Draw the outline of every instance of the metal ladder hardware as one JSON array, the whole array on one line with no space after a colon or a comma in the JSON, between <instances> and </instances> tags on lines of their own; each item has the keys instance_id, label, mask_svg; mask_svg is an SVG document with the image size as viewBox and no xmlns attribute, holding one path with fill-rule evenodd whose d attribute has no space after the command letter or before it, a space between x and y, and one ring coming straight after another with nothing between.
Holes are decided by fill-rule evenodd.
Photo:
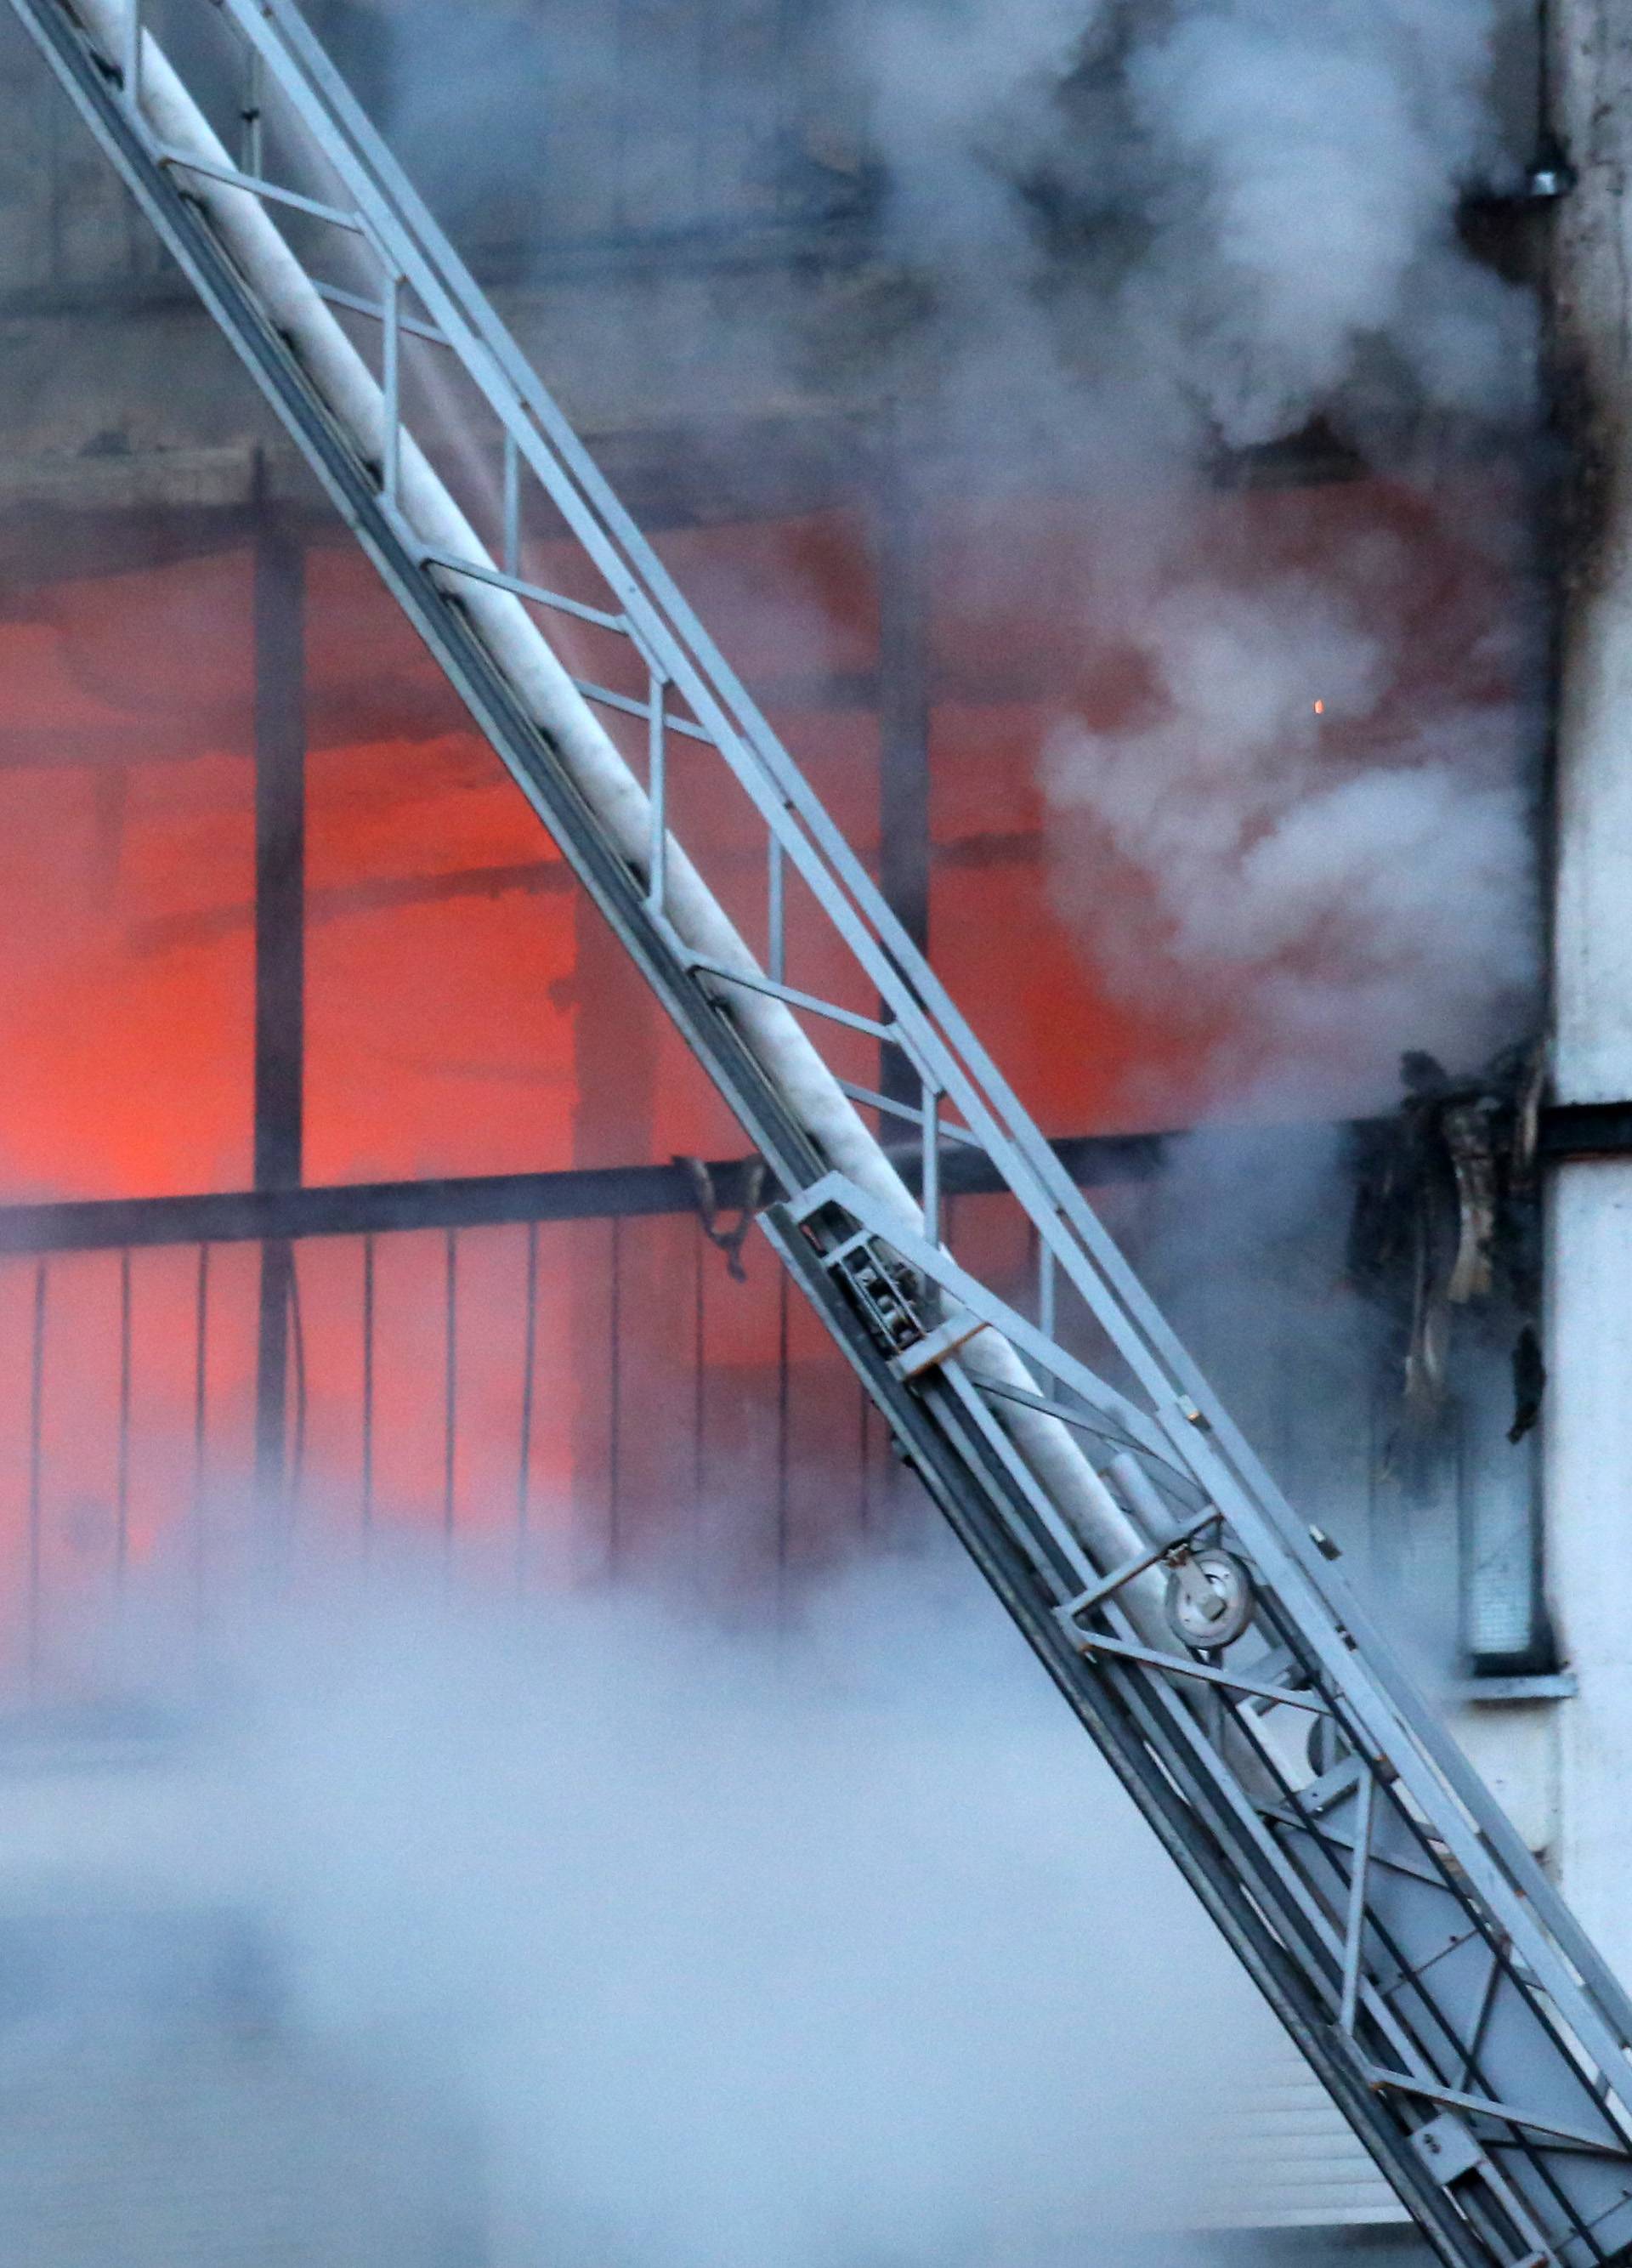
<instances>
[{"instance_id":1,"label":"metal ladder hardware","mask_svg":"<svg viewBox=\"0 0 1632 2268\"><path fill-rule=\"evenodd\" d=\"M913 1467L1429 2239L1452 2268L1591 2267L1632 2257L1632 2006L1330 1565L1320 1541L1284 1502L600 475L288 0L194 0L201 27L225 24L245 65L241 163L211 125L135 0L10 0L82 116L270 402L480 727L738 1116L775 1196L761 1225L893 1430ZM1029 1314L959 1258L942 1174L958 1146L982 1153L1039 1258ZM577 563L570 589L532 571L540 536L570 532ZM882 1137L909 1130L916 1196ZM884 1095L879 1056L911 1071L907 1095Z\"/></svg>"}]
</instances>

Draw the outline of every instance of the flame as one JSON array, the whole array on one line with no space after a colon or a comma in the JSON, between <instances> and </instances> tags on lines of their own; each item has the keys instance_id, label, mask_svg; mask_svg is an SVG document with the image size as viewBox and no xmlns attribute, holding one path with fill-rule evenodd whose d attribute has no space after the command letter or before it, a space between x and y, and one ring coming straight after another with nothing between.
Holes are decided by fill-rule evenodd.
<instances>
[{"instance_id":1,"label":"flame","mask_svg":"<svg viewBox=\"0 0 1632 2268\"><path fill-rule=\"evenodd\" d=\"M1326 704L1322 699L1316 699L1313 703L1314 713L1318 716L1324 716Z\"/></svg>"}]
</instances>

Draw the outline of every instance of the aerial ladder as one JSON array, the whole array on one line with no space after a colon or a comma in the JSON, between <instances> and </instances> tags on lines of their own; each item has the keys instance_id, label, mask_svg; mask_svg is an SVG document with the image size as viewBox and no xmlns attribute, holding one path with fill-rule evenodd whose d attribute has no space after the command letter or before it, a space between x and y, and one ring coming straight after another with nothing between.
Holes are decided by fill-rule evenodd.
<instances>
[{"instance_id":1,"label":"aerial ladder","mask_svg":"<svg viewBox=\"0 0 1632 2268\"><path fill-rule=\"evenodd\" d=\"M1331 1564L1331 1546L1280 1494L620 503L290 0L169 0L166 27L188 26L179 63L155 37L145 0L11 0L88 127L268 399L452 685L717 1086L768 1174L761 1226L915 1470L1437 2252L1452 2268L1592 2268L1632 2258L1632 2003ZM1028 1223L1036 1274L1023 1295L1000 1296L958 1258L945 1192L956 1160ZM535 580L541 530L572 545L572 590Z\"/></svg>"}]
</instances>

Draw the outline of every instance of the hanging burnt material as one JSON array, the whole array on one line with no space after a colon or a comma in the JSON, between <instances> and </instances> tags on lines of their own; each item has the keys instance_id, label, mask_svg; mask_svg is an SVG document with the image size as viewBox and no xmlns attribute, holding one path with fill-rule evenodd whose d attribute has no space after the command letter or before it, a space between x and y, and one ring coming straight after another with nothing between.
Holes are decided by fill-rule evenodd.
<instances>
[{"instance_id":1,"label":"hanging burnt material","mask_svg":"<svg viewBox=\"0 0 1632 2268\"><path fill-rule=\"evenodd\" d=\"M707 1240L726 1256L728 1275L738 1283L748 1280L741 1255L761 1204L768 1177L764 1160L755 1157L746 1160L732 1179L734 1185L728 1191L721 1187L714 1168L695 1156L678 1156L674 1162L685 1170L692 1184L701 1226ZM723 1224L724 1215L735 1206L737 1219Z\"/></svg>"},{"instance_id":2,"label":"hanging burnt material","mask_svg":"<svg viewBox=\"0 0 1632 2268\"><path fill-rule=\"evenodd\" d=\"M1406 1424L1426 1430L1445 1407L1450 1388L1458 1311L1479 1317L1482 1342L1499 1330L1510 1336L1515 1395L1509 1440L1518 1442L1537 1423L1546 1381L1538 1323L1540 1279L1540 1219L1535 1167L1541 1081L1540 1057L1527 1047L1506 1050L1473 1078L1454 1078L1432 1056L1412 1050L1401 1059L1405 1098L1397 1115L1357 1129L1357 1178L1349 1256L1350 1274L1362 1290L1393 1310L1399 1324Z\"/></svg>"}]
</instances>

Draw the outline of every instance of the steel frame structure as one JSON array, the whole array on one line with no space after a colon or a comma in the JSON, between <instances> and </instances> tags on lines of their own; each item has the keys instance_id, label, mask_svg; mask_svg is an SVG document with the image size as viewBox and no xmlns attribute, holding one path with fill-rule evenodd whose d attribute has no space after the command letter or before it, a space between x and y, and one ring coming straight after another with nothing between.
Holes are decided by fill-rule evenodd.
<instances>
[{"instance_id":1,"label":"steel frame structure","mask_svg":"<svg viewBox=\"0 0 1632 2268\"><path fill-rule=\"evenodd\" d=\"M202 22L226 23L247 58L236 157L143 24L141 0L11 0L79 112L236 349L464 702L768 1163L769 1237L1003 1603L1445 2261L1463 2268L1586 2268L1632 2257L1632 2005L1329 1564L1327 1545L1281 1497L616 498L287 0L196 0ZM1039 1277L1029 1314L987 1286L947 1248L941 1167L949 1151L968 1150L1032 1226ZM765 847L756 952L701 873L709 839L749 827ZM531 568L540 514L567 533L591 595L547 585ZM918 1152L915 1199L883 1150L876 1130L908 1128ZM459 412L410 410L437 361L459 390ZM482 538L453 499L485 447ZM567 669L539 633L599 648L605 667ZM344 281L313 276L312 247L346 247ZM858 1075L856 1049L887 1050L889 1093ZM1246 1584L1251 1617L1238 1633L1220 1612L1230 1584ZM709 815L688 843L682 806Z\"/></svg>"}]
</instances>

